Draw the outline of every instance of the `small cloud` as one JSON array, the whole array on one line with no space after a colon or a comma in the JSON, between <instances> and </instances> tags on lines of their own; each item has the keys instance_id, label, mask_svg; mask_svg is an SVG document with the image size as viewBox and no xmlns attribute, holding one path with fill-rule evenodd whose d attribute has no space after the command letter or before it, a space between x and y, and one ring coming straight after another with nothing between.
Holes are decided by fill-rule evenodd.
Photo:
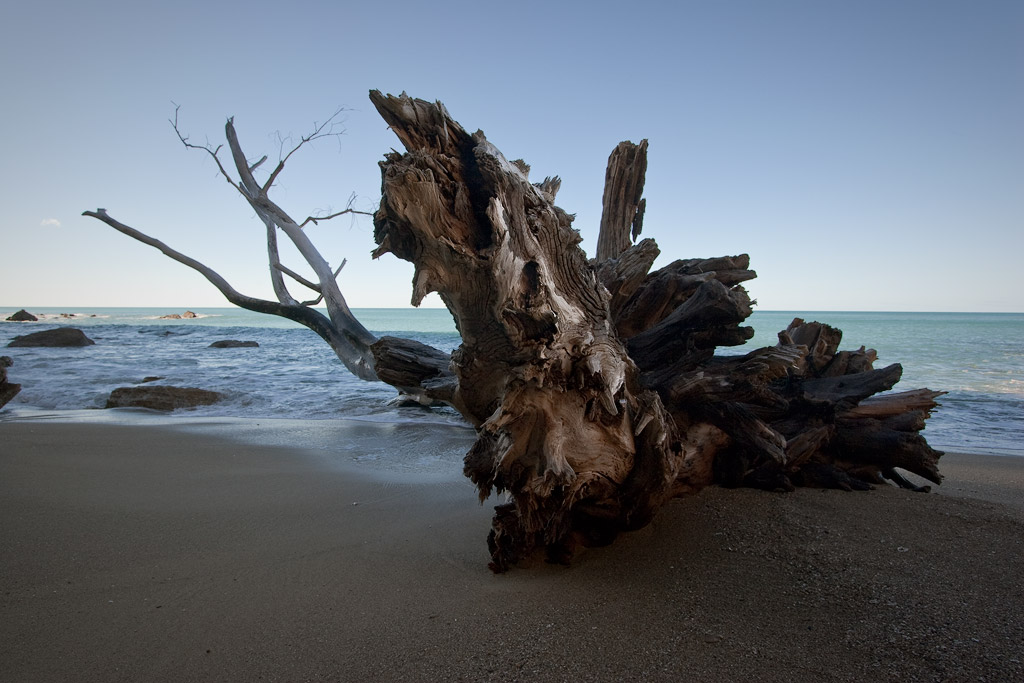
<instances>
[{"instance_id":1,"label":"small cloud","mask_svg":"<svg viewBox=\"0 0 1024 683\"><path fill-rule=\"evenodd\" d=\"M49 226L60 228L61 224L59 220L55 218L48 218L41 221L40 226L43 227L51 227Z\"/></svg>"}]
</instances>

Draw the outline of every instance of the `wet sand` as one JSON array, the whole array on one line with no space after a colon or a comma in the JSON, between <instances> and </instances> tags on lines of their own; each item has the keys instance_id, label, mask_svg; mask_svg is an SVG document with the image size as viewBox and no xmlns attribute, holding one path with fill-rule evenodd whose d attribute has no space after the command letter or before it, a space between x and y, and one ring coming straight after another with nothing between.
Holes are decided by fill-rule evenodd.
<instances>
[{"instance_id":1,"label":"wet sand","mask_svg":"<svg viewBox=\"0 0 1024 683\"><path fill-rule=\"evenodd\" d=\"M585 550L568 569L539 563L497 577L488 571L486 543L492 500L481 506L457 467L419 477L297 446L264 446L199 430L25 421L0 423L0 675L3 681L691 680L696 681L1024 680L1024 459L950 454L940 464L948 480L931 495L886 488L862 493L810 490L781 494L715 488L668 505L648 528L622 536L609 548Z\"/></svg>"}]
</instances>

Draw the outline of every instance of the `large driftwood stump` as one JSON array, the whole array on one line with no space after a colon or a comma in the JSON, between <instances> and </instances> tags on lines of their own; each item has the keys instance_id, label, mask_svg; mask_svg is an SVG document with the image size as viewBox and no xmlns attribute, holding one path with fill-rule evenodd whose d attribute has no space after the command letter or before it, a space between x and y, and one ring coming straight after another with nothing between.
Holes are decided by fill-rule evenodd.
<instances>
[{"instance_id":1,"label":"large driftwood stump","mask_svg":"<svg viewBox=\"0 0 1024 683\"><path fill-rule=\"evenodd\" d=\"M385 337L373 346L377 376L414 396L450 403L477 427L478 438L465 460L465 472L477 486L482 501L493 491L509 493L511 502L497 507L490 541L493 570L502 571L541 547L552 560L567 561L576 543L608 544L618 532L643 526L668 499L713 484L787 490L799 485L863 489L886 478L912 488L896 467L938 483L937 453L918 435L940 392L923 390L871 397L892 388L902 374L899 364L875 370L873 350L837 351L842 333L825 325L797 320L781 334L779 344L743 355L714 355L717 347L740 345L753 334L743 323L752 308L742 282L755 277L747 256L681 260L649 273L659 250L652 239L633 244L642 227L647 144L620 143L609 160L597 260L587 260L570 215L554 204L559 179L530 183L525 162L510 162L478 131L470 135L440 104L372 92L371 100L408 151L388 154L382 164L382 202L375 218L376 257L389 252L414 264L413 303L436 290L453 315L464 343L448 358L431 348Z\"/></svg>"},{"instance_id":2,"label":"large driftwood stump","mask_svg":"<svg viewBox=\"0 0 1024 683\"><path fill-rule=\"evenodd\" d=\"M230 118L224 128L237 178L232 176L215 147L195 145L171 122L185 148L203 150L264 224L275 302L243 295L211 268L98 209L87 214L202 274L237 306L298 321L321 336L356 377L390 383L410 402L453 405L477 428L478 440L465 458L465 470L485 500L492 491L507 492L511 502L497 506L490 542L493 570L502 571L539 548L556 561L568 561L576 544L607 544L621 531L643 526L668 499L714 484L788 490L798 485L861 489L886 480L922 491L899 473L907 470L938 484L938 456L919 434L940 393L925 389L887 394L900 378L900 365L874 370L874 350L838 351L842 333L825 325L794 320L775 346L740 355L715 355L716 348L742 345L754 332L742 324L752 309L742 283L755 277L746 255L679 260L650 273L660 250L652 239L635 242L643 227L647 144L619 143L609 159L596 259L588 261L569 215L553 203L561 182L557 177L531 184L524 161L508 162L480 131L469 135L441 104L371 92L371 99L408 151L389 154L381 164L383 197L374 218L377 257L388 252L414 263L413 304L435 290L453 314L464 343L451 355L413 340L373 336L351 313L335 279L344 263L334 269L314 247L303 226L354 212L353 208L296 222L269 195L287 160L307 142L332 134L332 116L284 155L262 185L254 178L266 155L250 166ZM277 245L278 231L290 240L314 275L312 280L282 264ZM301 302L285 286L285 275L318 296ZM324 300L328 315L312 307Z\"/></svg>"}]
</instances>

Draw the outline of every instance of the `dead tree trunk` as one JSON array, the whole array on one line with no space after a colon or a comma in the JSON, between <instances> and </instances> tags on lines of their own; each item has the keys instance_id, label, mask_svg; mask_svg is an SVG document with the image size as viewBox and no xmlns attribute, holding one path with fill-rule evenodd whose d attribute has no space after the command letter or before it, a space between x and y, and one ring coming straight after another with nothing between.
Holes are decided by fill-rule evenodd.
<instances>
[{"instance_id":1,"label":"dead tree trunk","mask_svg":"<svg viewBox=\"0 0 1024 683\"><path fill-rule=\"evenodd\" d=\"M587 261L570 216L554 204L558 178L531 185L526 164L507 161L480 131L469 135L440 104L372 92L371 100L408 151L389 154L382 163L383 197L375 219L376 257L388 252L415 264L413 304L435 290L453 314L464 343L451 356L450 375L409 353L405 380L434 388L478 427L478 439L464 461L483 501L493 490L509 492L512 502L497 507L490 542L493 570L502 571L540 547L554 560L568 560L576 543L607 544L618 532L643 526L667 499L716 483L788 490L798 485L864 488L885 476L910 487L894 470L897 466L938 483L937 453L918 435L938 393L925 390L868 399L899 381L900 366L873 370L874 351L838 352L839 330L798 320L780 335L780 345L737 356L715 356L716 347L741 345L753 332L742 324L752 305L741 283L754 277L746 255L678 261L649 274L658 250L652 239L632 244L642 225L646 144L620 143L610 158L597 260Z\"/></svg>"}]
</instances>

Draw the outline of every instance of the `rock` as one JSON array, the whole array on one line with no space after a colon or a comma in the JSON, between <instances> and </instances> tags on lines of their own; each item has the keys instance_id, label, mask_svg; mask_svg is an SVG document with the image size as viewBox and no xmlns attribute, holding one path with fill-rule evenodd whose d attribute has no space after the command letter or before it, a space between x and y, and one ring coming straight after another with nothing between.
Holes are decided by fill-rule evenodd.
<instances>
[{"instance_id":1,"label":"rock","mask_svg":"<svg viewBox=\"0 0 1024 683\"><path fill-rule=\"evenodd\" d=\"M187 309L181 317L187 319L193 319L199 317L195 313Z\"/></svg>"},{"instance_id":2,"label":"rock","mask_svg":"<svg viewBox=\"0 0 1024 683\"><path fill-rule=\"evenodd\" d=\"M68 327L58 328L15 337L8 345L8 347L78 347L94 345L94 341L88 338L80 329Z\"/></svg>"},{"instance_id":3,"label":"rock","mask_svg":"<svg viewBox=\"0 0 1024 683\"><path fill-rule=\"evenodd\" d=\"M259 347L259 344L255 341L223 340L222 340L211 343L208 348L248 348Z\"/></svg>"},{"instance_id":4,"label":"rock","mask_svg":"<svg viewBox=\"0 0 1024 683\"><path fill-rule=\"evenodd\" d=\"M159 318L160 319L182 319L182 315L175 313L171 314L164 315Z\"/></svg>"},{"instance_id":5,"label":"rock","mask_svg":"<svg viewBox=\"0 0 1024 683\"><path fill-rule=\"evenodd\" d=\"M147 383L157 381L165 378L158 376L147 376L142 379L140 383Z\"/></svg>"},{"instance_id":6,"label":"rock","mask_svg":"<svg viewBox=\"0 0 1024 683\"><path fill-rule=\"evenodd\" d=\"M217 392L195 388L162 386L141 386L116 388L111 394L106 404L105 408L136 407L164 411L172 411L177 409L192 408L216 403L222 399L223 395Z\"/></svg>"},{"instance_id":7,"label":"rock","mask_svg":"<svg viewBox=\"0 0 1024 683\"><path fill-rule=\"evenodd\" d=\"M10 401L21 389L21 384L12 384L7 381L7 368L13 365L13 360L7 356L0 356L0 408Z\"/></svg>"},{"instance_id":8,"label":"rock","mask_svg":"<svg viewBox=\"0 0 1024 683\"><path fill-rule=\"evenodd\" d=\"M26 310L22 309L5 319L6 321L19 322L38 321L37 317L29 313Z\"/></svg>"}]
</instances>

